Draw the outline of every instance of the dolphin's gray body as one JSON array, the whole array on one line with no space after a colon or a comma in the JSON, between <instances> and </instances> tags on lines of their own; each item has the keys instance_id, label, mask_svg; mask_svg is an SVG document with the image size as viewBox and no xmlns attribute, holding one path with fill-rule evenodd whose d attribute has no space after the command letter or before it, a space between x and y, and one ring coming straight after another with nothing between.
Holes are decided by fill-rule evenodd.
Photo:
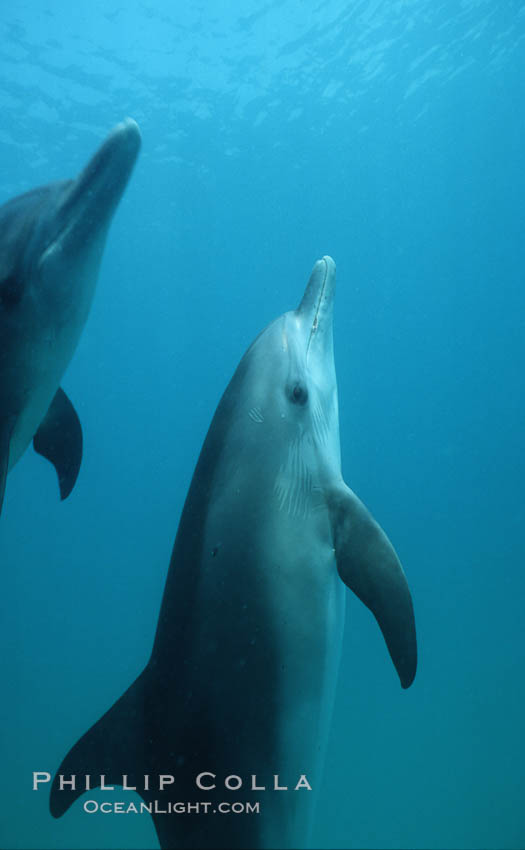
<instances>
[{"instance_id":1,"label":"dolphin's gray body","mask_svg":"<svg viewBox=\"0 0 525 850\"><path fill-rule=\"evenodd\" d=\"M410 686L416 671L416 641L412 602L403 571L389 540L341 477L337 394L332 341L332 310L336 266L328 256L316 263L299 308L280 317L263 331L245 354L216 411L193 477L175 542L151 658L145 670L114 706L82 737L65 758L52 785L51 811L58 818L82 792L83 775L91 775L92 788L101 773L107 782L121 784L124 773L149 805L156 799L161 810L170 801L210 801L216 810L221 801L261 801L261 814L153 814L161 848L302 847L307 843L315 791L318 786L334 697L343 628L345 604L343 581L360 597L376 616L404 688ZM216 774L217 789L206 793L195 788L195 778L204 771ZM226 791L223 782L232 773L244 779L242 791ZM59 774L67 778L77 775L77 790L60 790ZM158 774L174 775L175 783L159 793ZM314 790L292 790L303 773ZM273 791L275 773L290 791ZM252 774L267 791L250 791ZM144 775L151 776L151 790L144 790Z\"/></svg>"},{"instance_id":2,"label":"dolphin's gray body","mask_svg":"<svg viewBox=\"0 0 525 850\"><path fill-rule=\"evenodd\" d=\"M7 473L18 460L32 439L36 450L52 462L58 474L61 495L64 499L74 486L82 457L82 431L76 412L59 384L76 347L91 305L105 241L111 219L126 186L140 146L140 134L135 122L128 119L116 126L76 179L49 184L12 199L0 207L0 511L2 505Z\"/></svg>"}]
</instances>

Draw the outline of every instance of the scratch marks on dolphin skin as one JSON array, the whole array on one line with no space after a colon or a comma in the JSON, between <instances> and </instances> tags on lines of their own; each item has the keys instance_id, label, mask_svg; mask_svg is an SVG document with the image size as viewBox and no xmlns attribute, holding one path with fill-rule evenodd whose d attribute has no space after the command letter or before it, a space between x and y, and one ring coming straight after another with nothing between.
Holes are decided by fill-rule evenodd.
<instances>
[{"instance_id":1,"label":"scratch marks on dolphin skin","mask_svg":"<svg viewBox=\"0 0 525 850\"><path fill-rule=\"evenodd\" d=\"M312 426L316 440L319 444L324 445L328 442L329 432L329 428L326 416L320 403L317 403L312 409Z\"/></svg>"},{"instance_id":2,"label":"scratch marks on dolphin skin","mask_svg":"<svg viewBox=\"0 0 525 850\"><path fill-rule=\"evenodd\" d=\"M311 496L314 489L314 482L305 459L304 444L304 437L298 437L290 444L285 462L280 465L274 486L274 491L277 497L279 510L285 510L290 516L307 518L311 505Z\"/></svg>"},{"instance_id":3,"label":"scratch marks on dolphin skin","mask_svg":"<svg viewBox=\"0 0 525 850\"><path fill-rule=\"evenodd\" d=\"M254 407L250 409L248 414L253 421L257 423L261 423L265 420L259 407Z\"/></svg>"}]
</instances>

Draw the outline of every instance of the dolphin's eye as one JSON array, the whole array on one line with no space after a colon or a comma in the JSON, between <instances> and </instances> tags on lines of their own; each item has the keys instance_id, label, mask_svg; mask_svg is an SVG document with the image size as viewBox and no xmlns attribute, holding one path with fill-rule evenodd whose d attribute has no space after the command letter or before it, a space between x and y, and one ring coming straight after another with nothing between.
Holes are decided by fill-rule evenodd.
<instances>
[{"instance_id":1,"label":"dolphin's eye","mask_svg":"<svg viewBox=\"0 0 525 850\"><path fill-rule=\"evenodd\" d=\"M14 274L13 274L0 281L0 304L7 308L14 307L21 300L22 292L21 279Z\"/></svg>"},{"instance_id":2,"label":"dolphin's eye","mask_svg":"<svg viewBox=\"0 0 525 850\"><path fill-rule=\"evenodd\" d=\"M305 386L301 383L297 383L292 386L290 394L290 398L293 403L299 405L304 406L308 400L308 392Z\"/></svg>"}]
</instances>

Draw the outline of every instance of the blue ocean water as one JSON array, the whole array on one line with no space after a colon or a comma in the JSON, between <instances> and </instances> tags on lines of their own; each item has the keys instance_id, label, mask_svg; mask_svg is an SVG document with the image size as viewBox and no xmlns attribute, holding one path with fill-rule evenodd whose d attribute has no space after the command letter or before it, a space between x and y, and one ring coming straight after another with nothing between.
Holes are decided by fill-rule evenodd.
<instances>
[{"instance_id":1,"label":"blue ocean water","mask_svg":"<svg viewBox=\"0 0 525 850\"><path fill-rule=\"evenodd\" d=\"M314 260L329 252L338 266L335 336L344 478L373 511L399 550L415 601L420 659L416 682L402 692L370 612L350 595L339 688L313 839L318 848L519 848L525 846L524 671L524 422L525 305L524 278L525 4L491 0L319 2L203 3L14 0L0 9L0 202L42 183L76 174L111 127L128 114L140 123L144 144L135 172L113 222L90 318L63 384L82 420L85 442L82 470L72 497L60 504L53 469L30 449L10 474L0 528L1 597L0 846L12 849L158 847L150 818L87 817L77 805L59 822L49 816L47 793L31 791L32 770L54 771L68 748L123 692L148 659L178 519L196 460L217 402L244 350L267 321L297 305Z\"/></svg>"}]
</instances>

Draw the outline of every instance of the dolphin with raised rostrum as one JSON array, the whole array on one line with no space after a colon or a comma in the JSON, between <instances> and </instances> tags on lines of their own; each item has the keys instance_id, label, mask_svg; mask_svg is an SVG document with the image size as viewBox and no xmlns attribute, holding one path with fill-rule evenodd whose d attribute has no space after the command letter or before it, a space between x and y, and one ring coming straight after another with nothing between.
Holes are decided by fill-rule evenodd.
<instances>
[{"instance_id":1,"label":"dolphin with raised rostrum","mask_svg":"<svg viewBox=\"0 0 525 850\"><path fill-rule=\"evenodd\" d=\"M151 657L144 671L107 713L73 746L56 773L51 792L51 812L60 817L84 790L83 780L135 786L152 814L161 848L299 848L307 845L332 713L345 617L345 584L361 599L376 617L403 688L409 688L416 673L416 640L413 604L403 569L385 533L342 478L337 394L332 335L335 263L326 256L315 265L299 307L277 318L259 335L243 357L216 410L195 470L176 536ZM259 814L220 814L220 806L238 801L260 801ZM212 808L182 815L164 813L173 800L197 805L207 800ZM159 789L159 776L172 776L173 783ZM77 776L77 788L71 789L70 776Z\"/></svg>"}]
</instances>

